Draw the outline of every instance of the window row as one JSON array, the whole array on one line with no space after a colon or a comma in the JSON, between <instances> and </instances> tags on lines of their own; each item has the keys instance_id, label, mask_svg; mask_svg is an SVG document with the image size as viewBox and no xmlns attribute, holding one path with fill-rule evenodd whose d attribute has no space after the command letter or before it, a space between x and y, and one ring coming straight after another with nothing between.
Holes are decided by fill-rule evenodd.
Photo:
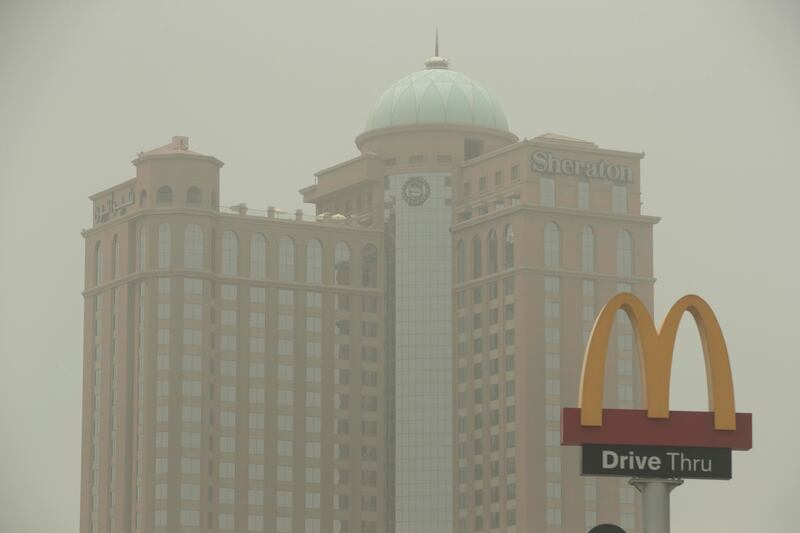
<instances>
[{"instance_id":1,"label":"window row","mask_svg":"<svg viewBox=\"0 0 800 533\"><path fill-rule=\"evenodd\" d=\"M547 222L544 227L543 250L545 268L560 269L562 264L561 249L561 231L555 222ZM633 275L633 240L628 230L618 230L616 238L616 274L628 276ZM581 269L585 272L595 272L595 239L594 232L590 226L584 226L581 235ZM499 267L499 253L497 232L493 229L488 232L486 243L486 274L495 274ZM484 260L483 243L480 235L475 235L471 242L471 273L472 279L480 278L483 274ZM466 247L463 238L456 245L456 283L465 283L468 274L467 267ZM503 246L504 256L504 268L508 269L514 267L514 235L512 225L505 225Z\"/></svg>"},{"instance_id":2,"label":"window row","mask_svg":"<svg viewBox=\"0 0 800 533\"><path fill-rule=\"evenodd\" d=\"M542 176L539 180L539 200L541 205L548 207L555 207L558 205L556 197L556 185L555 178L551 176ZM611 193L611 212L619 214L626 214L628 211L628 186L625 184L613 183ZM579 178L577 185L577 203L576 207L579 209L591 209L590 184L588 178Z\"/></svg>"},{"instance_id":3,"label":"window row","mask_svg":"<svg viewBox=\"0 0 800 533\"><path fill-rule=\"evenodd\" d=\"M497 232L492 228L487 235L487 274L493 274L499 271L499 248ZM503 231L503 268L508 269L514 267L514 232L511 224L507 224ZM475 235L471 242L472 276L473 280L481 277L483 270L483 257L481 236ZM457 283L465 283L467 275L466 254L466 247L463 239L460 239L456 245L456 277Z\"/></svg>"},{"instance_id":4,"label":"window row","mask_svg":"<svg viewBox=\"0 0 800 533\"><path fill-rule=\"evenodd\" d=\"M189 269L205 269L205 238L203 230L198 224L187 224L183 234L183 267ZM337 285L351 286L351 248L345 241L337 241L334 248L329 268L331 282ZM277 278L283 281L296 281L298 261L295 240L288 236L284 236L279 239L278 247ZM268 279L268 241L263 234L257 233L251 237L249 245L249 277L256 279ZM239 276L243 274L240 264L240 245L238 235L229 229L222 233L222 275ZM306 244L304 281L311 283L323 283L325 255L322 243L316 239L311 239ZM360 260L360 287L377 287L378 263L378 249L370 242L361 249ZM161 223L158 227L157 268L168 268L173 265L173 233L170 223ZM95 243L93 272L94 284L100 284L103 280L103 252L101 240ZM138 267L140 271L146 269L147 235L141 228L138 237ZM117 235L112 238L111 260L111 279L116 278L119 252Z\"/></svg>"},{"instance_id":5,"label":"window row","mask_svg":"<svg viewBox=\"0 0 800 533\"><path fill-rule=\"evenodd\" d=\"M156 196L156 204L161 205L173 203L173 191L171 187L165 185L160 187L157 191ZM198 205L202 204L202 194L199 188L195 186L191 186L186 190L185 197L186 203L192 205ZM146 206L146 191L142 191L140 194L140 206ZM216 201L215 196L212 192L212 207L218 207L215 205Z\"/></svg>"}]
</instances>

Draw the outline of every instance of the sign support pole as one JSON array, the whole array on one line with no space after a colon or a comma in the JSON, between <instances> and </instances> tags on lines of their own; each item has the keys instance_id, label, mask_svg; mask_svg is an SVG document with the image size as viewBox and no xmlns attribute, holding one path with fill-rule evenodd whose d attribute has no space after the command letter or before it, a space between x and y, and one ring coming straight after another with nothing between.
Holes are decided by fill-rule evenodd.
<instances>
[{"instance_id":1,"label":"sign support pole","mask_svg":"<svg viewBox=\"0 0 800 533\"><path fill-rule=\"evenodd\" d=\"M643 522L643 533L670 533L670 492L679 485L683 484L683 480L679 479L649 478L633 478L628 483L633 486L642 494Z\"/></svg>"}]
</instances>

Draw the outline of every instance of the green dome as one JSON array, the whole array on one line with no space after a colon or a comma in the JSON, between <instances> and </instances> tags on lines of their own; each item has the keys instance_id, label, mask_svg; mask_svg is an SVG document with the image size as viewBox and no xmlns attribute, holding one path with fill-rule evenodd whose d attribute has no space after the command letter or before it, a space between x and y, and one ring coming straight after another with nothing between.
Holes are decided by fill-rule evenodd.
<instances>
[{"instance_id":1,"label":"green dome","mask_svg":"<svg viewBox=\"0 0 800 533\"><path fill-rule=\"evenodd\" d=\"M504 113L499 103L483 86L466 76L455 71L444 68L429 68L411 74L399 80L386 90L375 105L367 121L365 131L392 126L435 123L464 124L508 131L508 124Z\"/></svg>"}]
</instances>

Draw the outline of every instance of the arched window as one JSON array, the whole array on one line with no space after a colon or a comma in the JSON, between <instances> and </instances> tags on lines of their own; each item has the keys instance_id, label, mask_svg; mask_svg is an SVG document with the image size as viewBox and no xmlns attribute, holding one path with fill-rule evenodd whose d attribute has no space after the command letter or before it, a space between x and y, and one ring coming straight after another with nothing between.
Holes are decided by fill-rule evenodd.
<instances>
[{"instance_id":1,"label":"arched window","mask_svg":"<svg viewBox=\"0 0 800 533\"><path fill-rule=\"evenodd\" d=\"M506 269L512 268L514 265L514 233L512 225L510 224L505 226L504 234L504 245L505 251L504 256L505 263L504 265Z\"/></svg>"},{"instance_id":2,"label":"arched window","mask_svg":"<svg viewBox=\"0 0 800 533\"><path fill-rule=\"evenodd\" d=\"M119 249L118 238L116 234L112 238L111 259L111 275L112 279L116 279L118 272L118 259Z\"/></svg>"},{"instance_id":3,"label":"arched window","mask_svg":"<svg viewBox=\"0 0 800 533\"><path fill-rule=\"evenodd\" d=\"M223 231L222 240L222 271L223 275L232 276L238 276L238 238L236 234L230 230Z\"/></svg>"},{"instance_id":4,"label":"arched window","mask_svg":"<svg viewBox=\"0 0 800 533\"><path fill-rule=\"evenodd\" d=\"M472 247L473 271L473 279L478 278L483 274L481 269L482 263L482 259L481 242L480 238L477 234L472 241Z\"/></svg>"},{"instance_id":5,"label":"arched window","mask_svg":"<svg viewBox=\"0 0 800 533\"><path fill-rule=\"evenodd\" d=\"M632 253L632 239L630 233L625 230L620 230L617 234L616 252L617 262L617 274L629 276L633 274Z\"/></svg>"},{"instance_id":6,"label":"arched window","mask_svg":"<svg viewBox=\"0 0 800 533\"><path fill-rule=\"evenodd\" d=\"M349 272L350 274L350 247L344 242L340 241L336 243L334 253L334 283L337 285L350 285Z\"/></svg>"},{"instance_id":7,"label":"arched window","mask_svg":"<svg viewBox=\"0 0 800 533\"><path fill-rule=\"evenodd\" d=\"M257 279L266 279L267 275L267 244L266 239L262 234L258 233L251 237L250 246L250 277Z\"/></svg>"},{"instance_id":8,"label":"arched window","mask_svg":"<svg viewBox=\"0 0 800 533\"><path fill-rule=\"evenodd\" d=\"M295 256L295 245L293 239L287 236L282 236L279 242L279 279L283 281L294 281Z\"/></svg>"},{"instance_id":9,"label":"arched window","mask_svg":"<svg viewBox=\"0 0 800 533\"><path fill-rule=\"evenodd\" d=\"M202 203L202 194L199 188L195 186L191 186L187 191L186 196L186 200L188 204L198 205Z\"/></svg>"},{"instance_id":10,"label":"arched window","mask_svg":"<svg viewBox=\"0 0 800 533\"><path fill-rule=\"evenodd\" d=\"M582 229L582 270L585 272L594 272L594 237L593 230L588 225Z\"/></svg>"},{"instance_id":11,"label":"arched window","mask_svg":"<svg viewBox=\"0 0 800 533\"><path fill-rule=\"evenodd\" d=\"M545 226L544 247L545 263L545 267L550 268L560 268L560 232L558 227L555 223L549 222Z\"/></svg>"},{"instance_id":12,"label":"arched window","mask_svg":"<svg viewBox=\"0 0 800 533\"><path fill-rule=\"evenodd\" d=\"M97 241L95 246L94 255L94 281L95 285L99 285L102 281L102 251L101 242Z\"/></svg>"},{"instance_id":13,"label":"arched window","mask_svg":"<svg viewBox=\"0 0 800 533\"><path fill-rule=\"evenodd\" d=\"M465 246L463 240L459 240L456 247L456 275L457 283L463 283L466 278L466 257Z\"/></svg>"},{"instance_id":14,"label":"arched window","mask_svg":"<svg viewBox=\"0 0 800 533\"><path fill-rule=\"evenodd\" d=\"M140 192L139 201L139 205L143 207L146 206L147 197L147 193L145 189Z\"/></svg>"},{"instance_id":15,"label":"arched window","mask_svg":"<svg viewBox=\"0 0 800 533\"><path fill-rule=\"evenodd\" d=\"M496 231L493 229L489 231L487 242L488 250L488 273L492 274L498 272L498 245Z\"/></svg>"},{"instance_id":16,"label":"arched window","mask_svg":"<svg viewBox=\"0 0 800 533\"><path fill-rule=\"evenodd\" d=\"M374 244L371 243L364 246L362 250L362 261L361 265L362 275L362 287L377 287L377 249Z\"/></svg>"},{"instance_id":17,"label":"arched window","mask_svg":"<svg viewBox=\"0 0 800 533\"><path fill-rule=\"evenodd\" d=\"M173 196L172 189L168 186L163 186L158 189L157 194L157 203L160 204L168 203L172 202Z\"/></svg>"},{"instance_id":18,"label":"arched window","mask_svg":"<svg viewBox=\"0 0 800 533\"><path fill-rule=\"evenodd\" d=\"M144 228L140 228L138 238L139 236L138 243L139 247L138 260L138 267L139 271L144 271L146 267L146 233Z\"/></svg>"},{"instance_id":19,"label":"arched window","mask_svg":"<svg viewBox=\"0 0 800 533\"><path fill-rule=\"evenodd\" d=\"M188 224L185 229L184 236L184 267L192 269L203 269L203 232L200 226L196 224Z\"/></svg>"},{"instance_id":20,"label":"arched window","mask_svg":"<svg viewBox=\"0 0 800 533\"><path fill-rule=\"evenodd\" d=\"M171 261L171 228L169 223L160 223L158 230L158 268L166 268L170 267Z\"/></svg>"},{"instance_id":21,"label":"arched window","mask_svg":"<svg viewBox=\"0 0 800 533\"><path fill-rule=\"evenodd\" d=\"M313 283L322 283L322 268L323 252L321 243L317 239L312 239L307 242L306 259L306 282Z\"/></svg>"}]
</instances>

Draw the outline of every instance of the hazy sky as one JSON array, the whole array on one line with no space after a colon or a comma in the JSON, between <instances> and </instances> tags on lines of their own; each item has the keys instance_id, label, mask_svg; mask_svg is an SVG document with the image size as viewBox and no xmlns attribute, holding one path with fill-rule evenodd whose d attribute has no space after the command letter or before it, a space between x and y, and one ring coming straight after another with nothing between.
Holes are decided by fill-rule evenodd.
<instances>
[{"instance_id":1,"label":"hazy sky","mask_svg":"<svg viewBox=\"0 0 800 533\"><path fill-rule=\"evenodd\" d=\"M732 360L738 411L754 412L754 450L734 453L733 481L689 481L673 493L673 531L734 533L796 530L800 521L800 355L797 344L800 297L800 258L797 207L800 202L800 1L644 1L406 2L63 1L0 0L0 379L0 531L22 533L78 532L84 245L79 230L92 224L89 195L133 176L135 152L166 144L172 135L189 135L191 148L223 159L221 203L247 202L253 208L301 206L297 190L312 183L315 171L358 155L353 142L378 96L395 80L419 68L432 51L434 25L440 25L441 54L450 57L452 67L479 81L502 102L513 131L522 138L553 132L589 140L608 148L647 152L642 167L644 213L664 217L655 230L656 315L686 292L698 292L713 304L726 335ZM687 322L679 340L673 383L673 409L705 409L705 377L698 337Z\"/></svg>"}]
</instances>

